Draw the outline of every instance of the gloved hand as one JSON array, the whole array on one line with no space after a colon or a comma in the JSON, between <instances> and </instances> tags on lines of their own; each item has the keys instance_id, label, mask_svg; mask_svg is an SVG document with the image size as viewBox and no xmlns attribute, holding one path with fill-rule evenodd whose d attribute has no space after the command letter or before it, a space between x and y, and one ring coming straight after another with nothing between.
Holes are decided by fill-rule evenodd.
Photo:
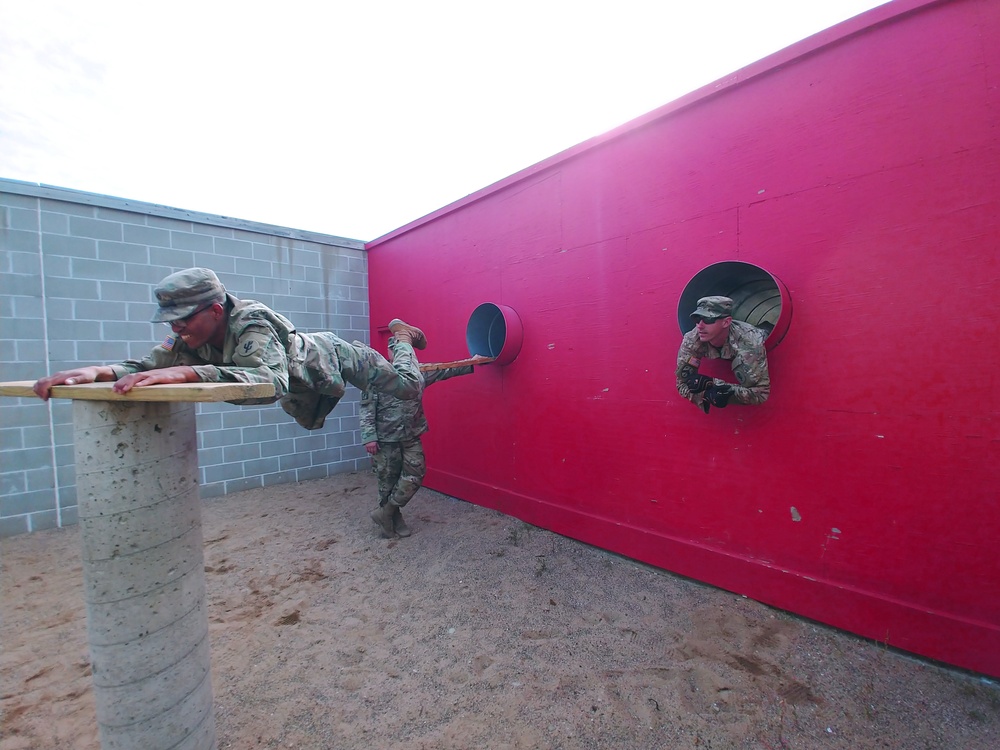
<instances>
[{"instance_id":1,"label":"gloved hand","mask_svg":"<svg viewBox=\"0 0 1000 750\"><path fill-rule=\"evenodd\" d=\"M732 385L726 384L721 385L712 385L705 391L704 396L705 401L718 408L723 408L727 405L728 401L732 394L733 389Z\"/></svg>"},{"instance_id":2,"label":"gloved hand","mask_svg":"<svg viewBox=\"0 0 1000 750\"><path fill-rule=\"evenodd\" d=\"M713 379L708 376L699 374L697 371L692 369L690 373L685 373L685 383L692 393L699 393L711 387L713 383Z\"/></svg>"}]
</instances>

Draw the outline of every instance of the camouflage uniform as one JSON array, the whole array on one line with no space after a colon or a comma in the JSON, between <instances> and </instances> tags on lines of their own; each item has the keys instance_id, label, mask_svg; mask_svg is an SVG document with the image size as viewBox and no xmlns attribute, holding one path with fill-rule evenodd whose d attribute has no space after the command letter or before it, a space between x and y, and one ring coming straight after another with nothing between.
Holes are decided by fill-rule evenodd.
<instances>
[{"instance_id":1,"label":"camouflage uniform","mask_svg":"<svg viewBox=\"0 0 1000 750\"><path fill-rule=\"evenodd\" d=\"M390 503L397 507L405 506L421 486L426 472L426 463L420 436L429 430L421 398L405 401L388 394L370 390L363 393L361 399L361 443L378 442L379 450L372 456L373 470L378 480L380 507ZM474 373L473 365L422 373L426 386L449 378Z\"/></svg>"},{"instance_id":2,"label":"camouflage uniform","mask_svg":"<svg viewBox=\"0 0 1000 750\"><path fill-rule=\"evenodd\" d=\"M730 324L727 340L720 349L700 339L696 328L684 334L677 358L676 385L679 394L701 408L707 408L703 392L693 393L687 383L685 375L693 370L697 371L702 359L723 359L732 362L731 368L735 375L738 385L733 385L730 400L744 405L756 405L764 403L770 395L770 382L764 342L767 336L765 332L747 323L733 319ZM732 300L724 297L709 297L699 300L699 307L691 316L714 317L731 317ZM714 383L721 386L725 381L715 378Z\"/></svg>"},{"instance_id":3,"label":"camouflage uniform","mask_svg":"<svg viewBox=\"0 0 1000 750\"><path fill-rule=\"evenodd\" d=\"M307 430L319 429L345 392L345 383L351 383L363 391L380 390L402 399L419 399L422 382L413 348L409 343L392 341L393 360L391 364L375 350L357 341L350 343L329 332L299 333L289 320L256 300L241 300L226 292L213 272L207 269L190 269L168 276L155 291L161 306L153 322L167 322L183 318L216 301L223 303L228 317L224 345L221 351L208 343L193 351L180 338L170 335L142 360L130 360L112 366L116 379L130 373L176 366L191 366L203 382L272 383L276 390L272 398L232 401L237 404L265 404L280 401L282 408Z\"/></svg>"}]
</instances>

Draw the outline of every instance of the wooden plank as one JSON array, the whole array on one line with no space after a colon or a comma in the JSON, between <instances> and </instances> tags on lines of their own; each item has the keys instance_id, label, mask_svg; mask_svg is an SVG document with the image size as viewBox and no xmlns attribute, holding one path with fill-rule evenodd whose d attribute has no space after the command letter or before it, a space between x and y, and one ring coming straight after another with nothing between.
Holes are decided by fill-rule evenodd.
<instances>
[{"instance_id":1,"label":"wooden plank","mask_svg":"<svg viewBox=\"0 0 1000 750\"><path fill-rule=\"evenodd\" d=\"M137 387L125 394L118 394L112 390L113 382L52 386L51 397L83 400L106 401L187 402L215 402L274 397L275 391L273 384L217 383L199 383L165 384ZM35 381L13 381L0 383L0 396L25 397L35 397L32 387Z\"/></svg>"},{"instance_id":2,"label":"wooden plank","mask_svg":"<svg viewBox=\"0 0 1000 750\"><path fill-rule=\"evenodd\" d=\"M471 365L484 365L494 361L496 357L486 357L482 355L460 360L441 363L421 363L419 366L420 371L423 372L450 369Z\"/></svg>"}]
</instances>

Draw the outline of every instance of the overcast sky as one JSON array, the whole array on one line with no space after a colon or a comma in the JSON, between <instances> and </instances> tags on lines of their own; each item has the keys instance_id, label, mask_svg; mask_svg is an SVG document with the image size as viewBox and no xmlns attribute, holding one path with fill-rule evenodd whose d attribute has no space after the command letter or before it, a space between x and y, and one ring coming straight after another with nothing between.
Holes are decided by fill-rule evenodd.
<instances>
[{"instance_id":1,"label":"overcast sky","mask_svg":"<svg viewBox=\"0 0 1000 750\"><path fill-rule=\"evenodd\" d=\"M403 0L309 1L207 0L155 3L136 0L0 0L0 176L369 241L567 148L616 127L799 40L880 4L885 0Z\"/></svg>"}]
</instances>

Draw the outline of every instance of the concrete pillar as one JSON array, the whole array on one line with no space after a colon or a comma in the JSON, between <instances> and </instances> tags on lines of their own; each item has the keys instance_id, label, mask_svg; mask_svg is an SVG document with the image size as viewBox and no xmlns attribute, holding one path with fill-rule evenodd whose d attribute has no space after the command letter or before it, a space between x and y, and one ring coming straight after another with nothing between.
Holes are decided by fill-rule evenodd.
<instances>
[{"instance_id":1,"label":"concrete pillar","mask_svg":"<svg viewBox=\"0 0 1000 750\"><path fill-rule=\"evenodd\" d=\"M215 750L216 744L212 696L198 474L194 403L74 400L75 455L88 631L98 723L103 750Z\"/></svg>"}]
</instances>

